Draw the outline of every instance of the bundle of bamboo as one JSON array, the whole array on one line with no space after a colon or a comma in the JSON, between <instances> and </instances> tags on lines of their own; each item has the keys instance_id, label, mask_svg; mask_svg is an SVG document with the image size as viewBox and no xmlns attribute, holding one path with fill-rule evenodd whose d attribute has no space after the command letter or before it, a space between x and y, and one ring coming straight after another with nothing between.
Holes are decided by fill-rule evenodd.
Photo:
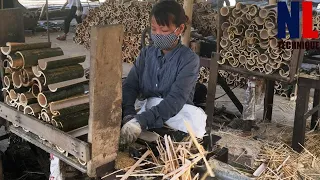
<instances>
[{"instance_id":1,"label":"bundle of bamboo","mask_svg":"<svg viewBox=\"0 0 320 180\"><path fill-rule=\"evenodd\" d=\"M105 2L100 6L94 9L90 9L87 17L82 23L78 25L76 29L76 33L75 42L79 44L83 44L86 48L90 48L90 39L91 27L96 25L115 24L119 23L125 25L125 33L122 51L123 55L123 62L134 63L140 51L141 34L149 24L150 17L149 17L152 7L152 3L149 2L133 1L122 3L119 1L114 1L110 0ZM200 33L202 33L205 35L214 35L216 31L216 18L217 12L212 9L210 3L199 3L195 4L194 11L194 18L191 20L194 24L194 28L198 29ZM149 37L146 37L147 45ZM184 3L181 0L180 4ZM206 22L211 21L211 24Z\"/></svg>"},{"instance_id":2,"label":"bundle of bamboo","mask_svg":"<svg viewBox=\"0 0 320 180\"><path fill-rule=\"evenodd\" d=\"M199 143L195 137L193 132L189 124L185 122L187 128L190 135L190 137L181 142L174 142L171 137L166 135L161 139L157 140L157 149L159 156L157 159L151 150L147 150L135 164L129 167L124 168L107 175L101 178L103 179L110 176L115 174L121 171L126 171L125 175L115 175L123 180L129 177L162 177L162 179L181 179L185 180L200 179L199 173L196 174L192 173L192 169L197 165L203 165L207 168L207 172L202 178L204 179L209 176L214 177L214 173L206 158L207 153ZM152 165L152 167L150 168L140 170L136 170L137 167L141 167L147 164L148 165Z\"/></svg>"},{"instance_id":3,"label":"bundle of bamboo","mask_svg":"<svg viewBox=\"0 0 320 180\"><path fill-rule=\"evenodd\" d=\"M3 65L5 68L4 83L5 101L8 105L16 108L26 114L34 116L39 119L51 124L60 129L66 132L82 127L88 124L89 114L89 96L85 94L85 87L89 82L84 76L84 69L79 63L85 62L85 56L69 56L63 55L61 48L51 48L51 43L35 43L31 44L21 43L7 43L7 47L1 47L1 52L7 56ZM60 152L65 152L59 148Z\"/></svg>"},{"instance_id":4,"label":"bundle of bamboo","mask_svg":"<svg viewBox=\"0 0 320 180\"><path fill-rule=\"evenodd\" d=\"M225 20L221 26L221 34L220 47L221 59L217 62L220 64L227 64L234 67L245 68L250 71L259 71L260 73L271 74L279 73L283 77L289 77L290 63L292 59L293 49L279 49L276 38L277 32L276 13L275 9L264 7L259 7L256 5L248 5L237 3L235 7L225 7L221 8L220 13L221 17Z\"/></svg>"}]
</instances>

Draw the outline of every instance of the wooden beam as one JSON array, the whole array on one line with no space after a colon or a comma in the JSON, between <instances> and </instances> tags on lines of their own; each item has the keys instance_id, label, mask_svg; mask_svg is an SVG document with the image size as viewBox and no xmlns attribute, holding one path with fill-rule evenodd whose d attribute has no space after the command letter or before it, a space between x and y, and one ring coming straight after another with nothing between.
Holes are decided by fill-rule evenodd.
<instances>
[{"instance_id":1,"label":"wooden beam","mask_svg":"<svg viewBox=\"0 0 320 180\"><path fill-rule=\"evenodd\" d=\"M118 143L120 135L120 130L122 114L122 109L121 105L122 101L122 57L123 27L122 25L112 25L108 26L93 27L91 31L91 53L90 76L90 107L89 128L88 141L92 143L91 160L88 164L88 174L91 178L96 176L96 168L108 163L114 161L117 155L118 147Z\"/></svg>"},{"instance_id":2,"label":"wooden beam","mask_svg":"<svg viewBox=\"0 0 320 180\"><path fill-rule=\"evenodd\" d=\"M274 91L275 81L271 80L265 80L266 82L266 88L264 102L264 107L263 120L267 122L271 122L272 116L273 105L274 95Z\"/></svg>"},{"instance_id":3,"label":"wooden beam","mask_svg":"<svg viewBox=\"0 0 320 180\"><path fill-rule=\"evenodd\" d=\"M184 0L184 4L183 7L185 11L186 16L189 18L189 22L188 26L186 30L182 36L182 44L188 47L189 47L190 43L191 31L192 21L193 5L193 0Z\"/></svg>"}]
</instances>

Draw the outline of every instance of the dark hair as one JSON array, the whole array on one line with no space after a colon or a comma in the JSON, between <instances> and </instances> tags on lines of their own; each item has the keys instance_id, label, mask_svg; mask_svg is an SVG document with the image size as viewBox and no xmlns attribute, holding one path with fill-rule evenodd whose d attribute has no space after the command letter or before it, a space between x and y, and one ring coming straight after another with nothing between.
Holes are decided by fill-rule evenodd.
<instances>
[{"instance_id":1,"label":"dark hair","mask_svg":"<svg viewBox=\"0 0 320 180\"><path fill-rule=\"evenodd\" d=\"M174 24L178 27L182 24L186 24L188 22L188 18L185 14L185 12L182 6L177 2L173 0L163 0L156 4L155 4L153 8L152 9L150 18L155 17L156 23L162 26L169 26L170 22Z\"/></svg>"}]
</instances>

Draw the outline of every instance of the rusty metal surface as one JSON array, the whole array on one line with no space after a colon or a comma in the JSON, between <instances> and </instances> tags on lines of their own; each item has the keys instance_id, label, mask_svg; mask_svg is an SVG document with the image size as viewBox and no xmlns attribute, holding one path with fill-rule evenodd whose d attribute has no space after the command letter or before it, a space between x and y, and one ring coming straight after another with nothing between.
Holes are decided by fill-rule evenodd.
<instances>
[{"instance_id":1,"label":"rusty metal surface","mask_svg":"<svg viewBox=\"0 0 320 180\"><path fill-rule=\"evenodd\" d=\"M55 147L49 143L38 138L38 136L30 132L25 132L22 128L18 128L11 126L9 128L10 131L20 137L33 144L47 152L53 154L61 160L65 162L71 166L75 168L84 173L86 173L86 167L81 165L74 159L70 157L64 156L66 155L59 153L56 149L55 151Z\"/></svg>"},{"instance_id":2,"label":"rusty metal surface","mask_svg":"<svg viewBox=\"0 0 320 180\"><path fill-rule=\"evenodd\" d=\"M78 158L84 161L88 162L90 159L90 144L73 137L70 135L56 128L51 125L37 119L33 117L25 115L13 108L12 108L1 102L0 103L0 117L1 117L30 131L37 135L42 137L47 140L63 149Z\"/></svg>"}]
</instances>

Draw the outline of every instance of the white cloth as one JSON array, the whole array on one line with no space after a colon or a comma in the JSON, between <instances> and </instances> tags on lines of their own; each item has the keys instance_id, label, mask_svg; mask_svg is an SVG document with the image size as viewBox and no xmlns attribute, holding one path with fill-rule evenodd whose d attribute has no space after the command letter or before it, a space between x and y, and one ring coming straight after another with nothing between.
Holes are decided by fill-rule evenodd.
<instances>
[{"instance_id":1,"label":"white cloth","mask_svg":"<svg viewBox=\"0 0 320 180\"><path fill-rule=\"evenodd\" d=\"M196 137L200 138L204 138L203 137L206 132L205 130L206 124L207 115L205 113L202 109L192 105L186 104L185 104L179 113L165 122L168 126L174 129L179 130L183 132L188 133L187 129L185 126L184 121L188 122L192 128L194 132ZM138 113L139 114L143 113L142 112L147 110L154 106L158 105L163 99L161 98L157 98L153 97L155 98L149 98Z\"/></svg>"},{"instance_id":2,"label":"white cloth","mask_svg":"<svg viewBox=\"0 0 320 180\"><path fill-rule=\"evenodd\" d=\"M50 175L49 180L63 180L63 176L61 170L61 163L59 159L52 154L50 154Z\"/></svg>"},{"instance_id":3,"label":"white cloth","mask_svg":"<svg viewBox=\"0 0 320 180\"><path fill-rule=\"evenodd\" d=\"M68 0L68 2L67 7L70 8L73 6L80 7L81 2L79 1L81 0Z\"/></svg>"}]
</instances>

